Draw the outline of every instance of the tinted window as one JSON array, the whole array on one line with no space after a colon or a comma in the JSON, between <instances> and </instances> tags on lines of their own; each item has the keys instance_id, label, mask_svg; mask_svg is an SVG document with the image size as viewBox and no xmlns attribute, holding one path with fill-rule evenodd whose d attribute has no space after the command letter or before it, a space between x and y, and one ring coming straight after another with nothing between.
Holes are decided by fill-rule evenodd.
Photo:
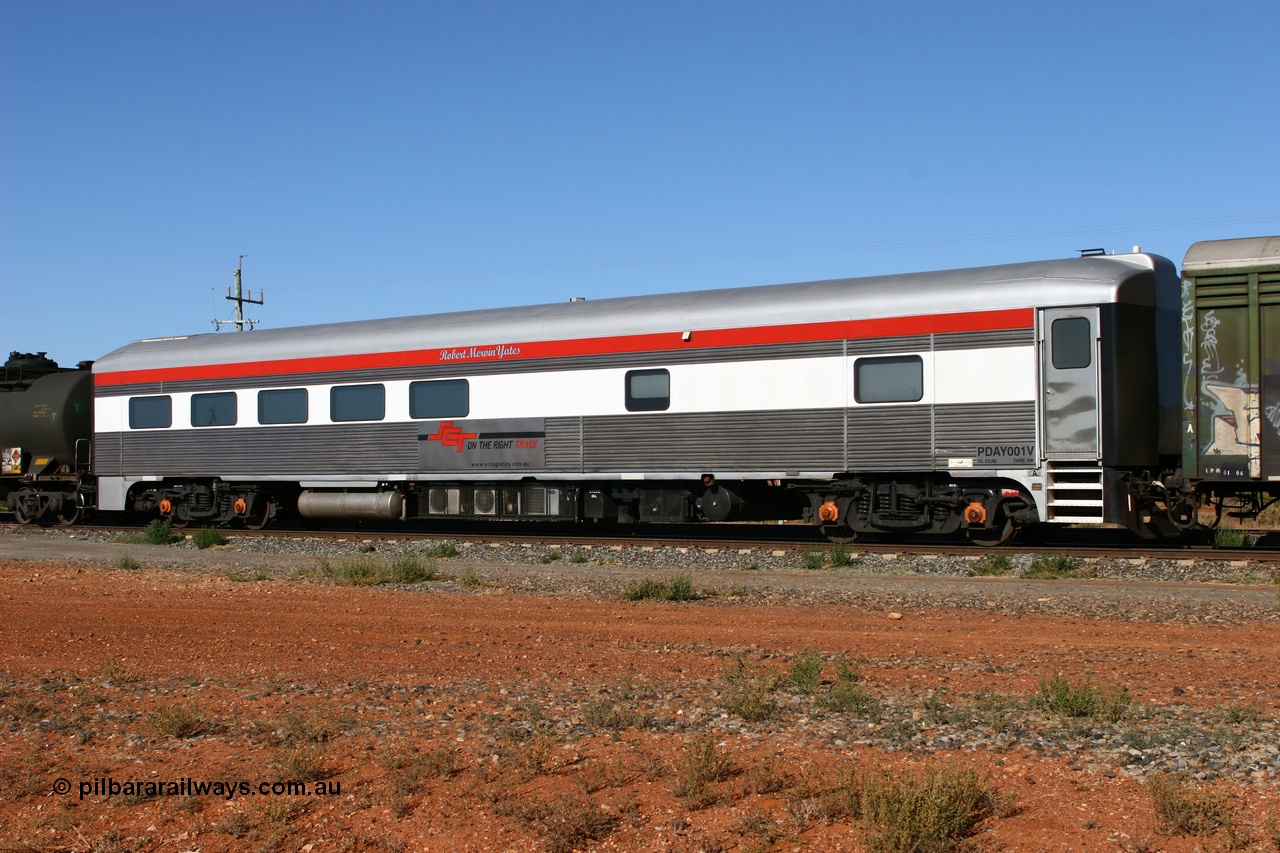
<instances>
[{"instance_id":1,"label":"tinted window","mask_svg":"<svg viewBox=\"0 0 1280 853\"><path fill-rule=\"evenodd\" d=\"M208 394L194 394L191 399L191 426L197 427L234 425L237 421L237 404L235 392Z\"/></svg>"},{"instance_id":2,"label":"tinted window","mask_svg":"<svg viewBox=\"0 0 1280 853\"><path fill-rule=\"evenodd\" d=\"M136 429L167 428L172 425L172 404L171 397L167 395L147 397L137 397L129 399L129 428Z\"/></svg>"},{"instance_id":3,"label":"tinted window","mask_svg":"<svg viewBox=\"0 0 1280 853\"><path fill-rule=\"evenodd\" d=\"M464 379L428 381L414 382L410 384L410 417L417 419L427 419L465 417L469 414L469 381Z\"/></svg>"},{"instance_id":4,"label":"tinted window","mask_svg":"<svg viewBox=\"0 0 1280 853\"><path fill-rule=\"evenodd\" d=\"M258 423L263 424L289 424L306 423L308 419L308 391L304 389L277 389L258 392Z\"/></svg>"},{"instance_id":5,"label":"tinted window","mask_svg":"<svg viewBox=\"0 0 1280 853\"><path fill-rule=\"evenodd\" d=\"M331 420L338 422L347 421L382 420L385 413L385 390L382 384L339 386L331 389Z\"/></svg>"},{"instance_id":6,"label":"tinted window","mask_svg":"<svg viewBox=\"0 0 1280 853\"><path fill-rule=\"evenodd\" d=\"M891 356L887 357L857 359L855 363L855 399L860 403L913 402L921 400L923 396L923 375L922 360L920 356Z\"/></svg>"},{"instance_id":7,"label":"tinted window","mask_svg":"<svg viewBox=\"0 0 1280 853\"><path fill-rule=\"evenodd\" d=\"M1052 364L1055 369L1073 369L1089 367L1091 360L1093 338L1089 319L1082 317L1068 317L1054 320L1051 327L1052 347Z\"/></svg>"},{"instance_id":8,"label":"tinted window","mask_svg":"<svg viewBox=\"0 0 1280 853\"><path fill-rule=\"evenodd\" d=\"M668 409L670 404L670 380L669 371L662 369L628 371L625 376L626 388L625 403L627 411L660 411Z\"/></svg>"}]
</instances>

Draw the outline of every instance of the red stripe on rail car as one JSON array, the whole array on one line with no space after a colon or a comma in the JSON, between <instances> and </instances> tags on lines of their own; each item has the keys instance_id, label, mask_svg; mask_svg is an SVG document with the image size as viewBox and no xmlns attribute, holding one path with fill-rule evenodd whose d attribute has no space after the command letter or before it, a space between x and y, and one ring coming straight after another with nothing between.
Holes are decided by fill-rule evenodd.
<instances>
[{"instance_id":1,"label":"red stripe on rail car","mask_svg":"<svg viewBox=\"0 0 1280 853\"><path fill-rule=\"evenodd\" d=\"M99 386L325 372L448 364L462 365L483 362L718 348L853 339L869 339L908 335L990 331L1033 328L1034 320L1031 308L787 325L692 331L690 342L682 341L682 331L623 336L460 346L418 350L243 362L96 373L93 381Z\"/></svg>"}]
</instances>

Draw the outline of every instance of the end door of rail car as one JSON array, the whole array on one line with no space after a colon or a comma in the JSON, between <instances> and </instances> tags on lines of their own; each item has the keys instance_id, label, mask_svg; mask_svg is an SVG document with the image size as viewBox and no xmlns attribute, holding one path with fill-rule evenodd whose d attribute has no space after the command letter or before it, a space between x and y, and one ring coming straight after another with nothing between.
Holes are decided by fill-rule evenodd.
<instances>
[{"instance_id":1,"label":"end door of rail car","mask_svg":"<svg viewBox=\"0 0 1280 853\"><path fill-rule=\"evenodd\" d=\"M1099 319L1097 307L1044 309L1041 315L1042 393L1042 454L1047 460L1075 460L1096 462L1100 457L1100 435L1098 344Z\"/></svg>"}]
</instances>

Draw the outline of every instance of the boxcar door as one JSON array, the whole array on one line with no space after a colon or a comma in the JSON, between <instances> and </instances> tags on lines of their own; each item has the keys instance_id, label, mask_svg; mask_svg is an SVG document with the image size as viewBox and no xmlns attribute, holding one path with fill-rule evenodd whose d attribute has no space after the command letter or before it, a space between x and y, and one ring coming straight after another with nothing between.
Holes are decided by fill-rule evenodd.
<instances>
[{"instance_id":1,"label":"boxcar door","mask_svg":"<svg viewBox=\"0 0 1280 853\"><path fill-rule=\"evenodd\" d=\"M1098 309L1094 307L1044 309L1041 313L1041 348L1042 368L1041 399L1043 444L1046 459L1098 460L1100 456Z\"/></svg>"}]
</instances>

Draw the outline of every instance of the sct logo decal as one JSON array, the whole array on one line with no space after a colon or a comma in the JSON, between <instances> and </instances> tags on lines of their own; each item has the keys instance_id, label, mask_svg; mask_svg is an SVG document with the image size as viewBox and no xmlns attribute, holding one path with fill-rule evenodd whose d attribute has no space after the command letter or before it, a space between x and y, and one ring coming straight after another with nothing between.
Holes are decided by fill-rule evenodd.
<instances>
[{"instance_id":1,"label":"sct logo decal","mask_svg":"<svg viewBox=\"0 0 1280 853\"><path fill-rule=\"evenodd\" d=\"M442 421L438 432L428 436L428 440L435 441L440 441L443 446L455 448L458 453L463 452L465 441L479 437L477 433L465 433L451 421Z\"/></svg>"}]
</instances>

